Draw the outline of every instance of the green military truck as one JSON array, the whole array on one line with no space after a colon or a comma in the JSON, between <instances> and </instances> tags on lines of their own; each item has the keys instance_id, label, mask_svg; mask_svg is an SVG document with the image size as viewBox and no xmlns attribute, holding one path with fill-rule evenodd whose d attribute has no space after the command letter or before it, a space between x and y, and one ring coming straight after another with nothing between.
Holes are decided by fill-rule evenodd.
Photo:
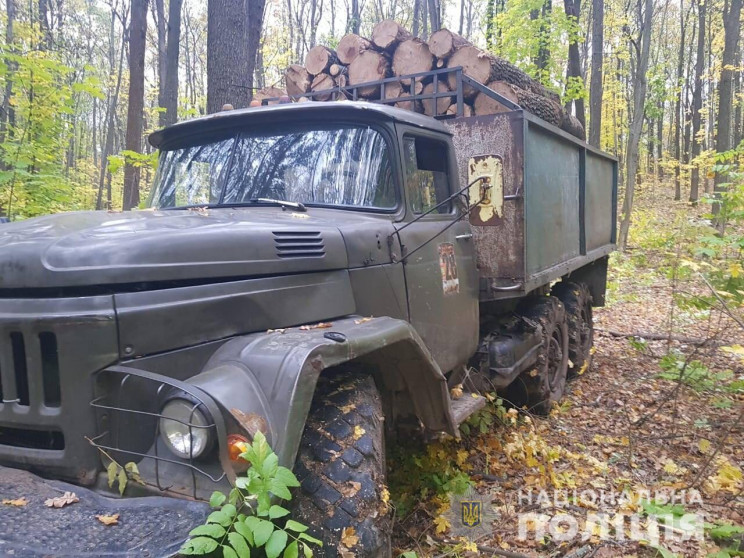
<instances>
[{"instance_id":1,"label":"green military truck","mask_svg":"<svg viewBox=\"0 0 744 558\"><path fill-rule=\"evenodd\" d=\"M123 213L102 211L59 214L3 225L0 233L0 496L31 496L27 507L0 506L0 552L21 555L163 555L175 552L194 523L203 521L203 503L214 490L227 490L243 469L232 447L263 431L284 466L293 468L301 483L292 501L295 514L325 542L320 554L334 557L342 529L353 526L359 539L356 556L390 555L389 515L384 507L385 441L400 432L457 435L460 424L484 405L483 391L501 390L513 403L543 414L562 396L567 377L590 366L593 307L604 303L608 255L615 246L618 161L495 95L505 111L488 116L436 118L369 102L295 103L228 111L176 124L149 137L161 154L148 210ZM110 500L106 469L109 458L137 464L143 486L132 482L121 500ZM43 507L33 496L52 496L73 489L82 501L61 510ZM108 530L89 517L106 511L121 510L121 525ZM485 89L456 70L456 101L461 113L464 86ZM450 389L462 383L466 393L455 399ZM353 496L343 488L355 482Z\"/></svg>"}]
</instances>

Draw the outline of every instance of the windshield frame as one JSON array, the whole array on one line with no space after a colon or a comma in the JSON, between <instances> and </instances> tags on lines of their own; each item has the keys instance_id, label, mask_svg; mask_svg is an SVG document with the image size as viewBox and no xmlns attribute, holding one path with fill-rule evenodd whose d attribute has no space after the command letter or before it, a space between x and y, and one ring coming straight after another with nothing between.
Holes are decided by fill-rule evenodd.
<instances>
[{"instance_id":1,"label":"windshield frame","mask_svg":"<svg viewBox=\"0 0 744 558\"><path fill-rule=\"evenodd\" d=\"M334 130L344 127L369 128L380 134L386 146L395 196L394 205L388 208L380 208L364 206L322 203L299 200L284 200L294 202L301 202L304 206L331 209L337 209L367 213L397 215L405 210L404 196L402 190L401 163L394 123L387 125L371 121L347 119L340 119L331 123L324 121L306 121L297 123L281 122L272 125L268 133L278 135L285 133L307 132L318 130ZM218 178L220 197L217 203L198 204L164 207L155 207L155 194L157 189L152 187L148 201L148 207L164 211L200 208L222 208L264 207L273 205L267 202L242 202L238 203L224 202L229 178L234 166L234 158L241 138L245 136L258 135L253 126L247 125L223 130L218 133L208 134L205 141L204 136L198 136L199 141L173 141L160 148L158 162L164 153L179 149L184 149L230 139L234 140L227 161Z\"/></svg>"}]
</instances>

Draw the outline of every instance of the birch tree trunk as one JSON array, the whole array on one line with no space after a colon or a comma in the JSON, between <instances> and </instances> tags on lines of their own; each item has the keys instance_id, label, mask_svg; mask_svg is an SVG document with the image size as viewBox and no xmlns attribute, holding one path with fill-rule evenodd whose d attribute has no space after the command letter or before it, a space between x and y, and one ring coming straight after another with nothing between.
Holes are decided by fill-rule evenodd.
<instances>
[{"instance_id":1,"label":"birch tree trunk","mask_svg":"<svg viewBox=\"0 0 744 558\"><path fill-rule=\"evenodd\" d=\"M644 118L644 110L647 88L647 76L651 36L651 28L653 9L653 0L644 0L644 8L641 16L641 0L638 0L638 17L640 25L640 39L633 44L635 63L633 95L633 111L629 128L626 156L625 196L622 211L619 238L619 246L623 251L627 246L628 234L631 222L636 178L638 167L638 153Z\"/></svg>"}]
</instances>

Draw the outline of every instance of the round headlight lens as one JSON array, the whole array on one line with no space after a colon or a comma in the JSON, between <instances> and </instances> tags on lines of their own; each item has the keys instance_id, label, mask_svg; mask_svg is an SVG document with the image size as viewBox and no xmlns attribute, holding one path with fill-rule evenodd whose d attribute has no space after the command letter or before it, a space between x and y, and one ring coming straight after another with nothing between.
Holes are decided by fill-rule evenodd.
<instances>
[{"instance_id":1,"label":"round headlight lens","mask_svg":"<svg viewBox=\"0 0 744 558\"><path fill-rule=\"evenodd\" d=\"M194 402L183 399L172 399L165 404L161 412L160 425L161 436L168 449L180 458L197 458L207 450L210 440L210 429L206 427L210 424L203 413Z\"/></svg>"}]
</instances>

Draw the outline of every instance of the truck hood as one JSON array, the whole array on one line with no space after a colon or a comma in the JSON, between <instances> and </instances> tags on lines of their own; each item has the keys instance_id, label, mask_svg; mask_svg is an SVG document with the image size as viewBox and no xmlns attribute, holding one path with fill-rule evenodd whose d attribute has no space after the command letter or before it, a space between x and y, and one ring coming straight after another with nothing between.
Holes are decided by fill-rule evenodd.
<instances>
[{"instance_id":1,"label":"truck hood","mask_svg":"<svg viewBox=\"0 0 744 558\"><path fill-rule=\"evenodd\" d=\"M348 258L343 237L328 211L311 209L306 213L296 213L275 207L188 210L117 212L88 211L51 215L15 223L0 225L0 289L23 289L138 284L176 281L182 283L221 278L250 277L347 268Z\"/></svg>"}]
</instances>

